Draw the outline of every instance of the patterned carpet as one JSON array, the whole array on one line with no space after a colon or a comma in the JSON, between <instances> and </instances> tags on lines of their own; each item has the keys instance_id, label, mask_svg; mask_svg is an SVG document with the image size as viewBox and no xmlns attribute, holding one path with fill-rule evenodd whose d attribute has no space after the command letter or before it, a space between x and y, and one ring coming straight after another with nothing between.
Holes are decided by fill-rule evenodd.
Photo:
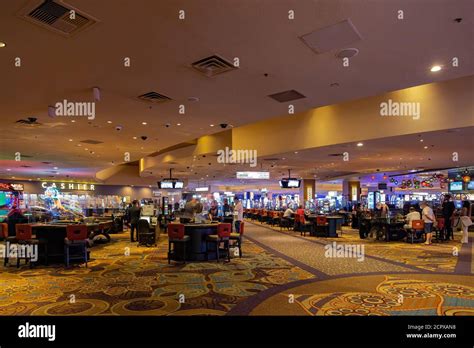
<instances>
[{"instance_id":1,"label":"patterned carpet","mask_svg":"<svg viewBox=\"0 0 474 348\"><path fill-rule=\"evenodd\" d=\"M268 290L258 294L232 310L230 315L315 315L334 316L357 315L361 316L376 315L380 316L395 315L474 315L474 277L472 277L472 243L461 248L460 237L457 233L454 241L439 243L428 246L421 244L408 244L404 242L383 242L360 239L357 231L346 228L340 238L318 238L309 236L303 237L299 232L285 231L263 224L252 222L256 228L249 228L248 239L263 241L273 252L285 254L284 258L309 271L315 267L318 271L318 277ZM340 245L364 245L365 258L362 263L354 259L342 258L325 258L323 252L325 246L334 242ZM294 245L298 245L297 252L292 251Z\"/></svg>"},{"instance_id":2,"label":"patterned carpet","mask_svg":"<svg viewBox=\"0 0 474 348\"><path fill-rule=\"evenodd\" d=\"M341 238L333 239L300 236L298 232L286 231L248 222L242 258L234 257L230 263L197 262L184 265L168 264L166 259L167 239L162 235L157 247L147 248L130 244L127 233L112 236L112 243L94 246L91 250L92 259L88 268L76 266L66 270L63 266L29 268L29 266L0 268L0 315L276 315L474 315L474 281L472 275L472 243L461 248L458 234L455 241L429 246L399 242L377 242L359 239L356 231L345 230ZM335 241L340 244L364 244L365 260L324 257L325 246Z\"/></svg>"},{"instance_id":3,"label":"patterned carpet","mask_svg":"<svg viewBox=\"0 0 474 348\"><path fill-rule=\"evenodd\" d=\"M128 234L113 235L111 243L94 246L91 250L92 259L87 268L76 266L70 270L60 267L39 267L31 269L26 265L17 270L15 267L1 268L0 281L0 315L195 315L224 315L239 302L257 293L282 284L304 279L315 278L313 275L263 250L249 241L243 241L243 258L233 258L230 263L204 262L181 265L174 264L168 265L166 257L167 245L166 237L162 237L157 248L138 247L134 244L130 244Z\"/></svg>"}]
</instances>

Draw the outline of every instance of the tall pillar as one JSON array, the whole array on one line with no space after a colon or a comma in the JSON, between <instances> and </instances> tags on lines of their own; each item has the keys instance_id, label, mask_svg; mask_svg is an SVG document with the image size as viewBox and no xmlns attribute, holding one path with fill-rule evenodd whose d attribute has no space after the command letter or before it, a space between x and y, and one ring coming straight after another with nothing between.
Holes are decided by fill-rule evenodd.
<instances>
[{"instance_id":1,"label":"tall pillar","mask_svg":"<svg viewBox=\"0 0 474 348\"><path fill-rule=\"evenodd\" d=\"M343 196L345 200L349 202L352 201L359 201L360 199L361 190L360 185L360 181L343 180Z\"/></svg>"},{"instance_id":2,"label":"tall pillar","mask_svg":"<svg viewBox=\"0 0 474 348\"><path fill-rule=\"evenodd\" d=\"M314 199L315 195L315 180L313 179L303 179L301 182L299 193L302 200L301 204L311 199Z\"/></svg>"}]
</instances>

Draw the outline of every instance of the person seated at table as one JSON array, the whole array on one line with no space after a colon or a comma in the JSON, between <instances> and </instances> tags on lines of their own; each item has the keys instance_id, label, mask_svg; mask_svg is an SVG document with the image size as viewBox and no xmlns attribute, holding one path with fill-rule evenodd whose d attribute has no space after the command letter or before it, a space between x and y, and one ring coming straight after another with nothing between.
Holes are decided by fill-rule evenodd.
<instances>
[{"instance_id":1,"label":"person seated at table","mask_svg":"<svg viewBox=\"0 0 474 348\"><path fill-rule=\"evenodd\" d=\"M296 213L289 207L286 207L288 208L284 211L283 218L284 218L288 219L292 217L292 214Z\"/></svg>"},{"instance_id":2,"label":"person seated at table","mask_svg":"<svg viewBox=\"0 0 474 348\"><path fill-rule=\"evenodd\" d=\"M305 213L305 210L304 210L302 205L300 204L298 207L297 212L296 210L296 214L301 215L303 215L304 217Z\"/></svg>"},{"instance_id":3,"label":"person seated at table","mask_svg":"<svg viewBox=\"0 0 474 348\"><path fill-rule=\"evenodd\" d=\"M20 209L18 209L17 205L12 205L12 207L10 211L8 213L7 218L15 219L19 219L24 217Z\"/></svg>"},{"instance_id":4,"label":"person seated at table","mask_svg":"<svg viewBox=\"0 0 474 348\"><path fill-rule=\"evenodd\" d=\"M420 214L414 207L410 207L409 210L409 212L405 217L406 224L404 225L404 229L408 230L412 228L412 221L415 220L421 220L421 218Z\"/></svg>"},{"instance_id":5,"label":"person seated at table","mask_svg":"<svg viewBox=\"0 0 474 348\"><path fill-rule=\"evenodd\" d=\"M224 198L223 203L223 216L226 216L231 215L232 211L232 207L229 205L228 200L227 198Z\"/></svg>"},{"instance_id":6,"label":"person seated at table","mask_svg":"<svg viewBox=\"0 0 474 348\"><path fill-rule=\"evenodd\" d=\"M218 207L217 202L215 199L211 204L211 206L208 212L209 218L209 220L214 221L212 220L217 220L218 216Z\"/></svg>"}]
</instances>

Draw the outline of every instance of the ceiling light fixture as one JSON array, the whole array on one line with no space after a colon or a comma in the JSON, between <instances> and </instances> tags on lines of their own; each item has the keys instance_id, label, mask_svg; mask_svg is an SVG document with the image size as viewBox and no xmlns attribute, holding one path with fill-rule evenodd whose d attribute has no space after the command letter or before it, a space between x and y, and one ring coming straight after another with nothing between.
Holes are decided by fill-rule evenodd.
<instances>
[{"instance_id":1,"label":"ceiling light fixture","mask_svg":"<svg viewBox=\"0 0 474 348\"><path fill-rule=\"evenodd\" d=\"M6 43L2 42L0 42L0 48L4 48L6 45Z\"/></svg>"},{"instance_id":2,"label":"ceiling light fixture","mask_svg":"<svg viewBox=\"0 0 474 348\"><path fill-rule=\"evenodd\" d=\"M210 127L214 127L214 124L210 124Z\"/></svg>"},{"instance_id":3,"label":"ceiling light fixture","mask_svg":"<svg viewBox=\"0 0 474 348\"><path fill-rule=\"evenodd\" d=\"M138 137L134 136L133 139L136 140L137 138Z\"/></svg>"},{"instance_id":4,"label":"ceiling light fixture","mask_svg":"<svg viewBox=\"0 0 474 348\"><path fill-rule=\"evenodd\" d=\"M441 66L437 65L433 66L432 66L430 70L432 72L437 72L441 70L442 68Z\"/></svg>"},{"instance_id":5,"label":"ceiling light fixture","mask_svg":"<svg viewBox=\"0 0 474 348\"><path fill-rule=\"evenodd\" d=\"M142 125L147 125L147 122L142 122Z\"/></svg>"},{"instance_id":6,"label":"ceiling light fixture","mask_svg":"<svg viewBox=\"0 0 474 348\"><path fill-rule=\"evenodd\" d=\"M70 142L74 141L72 140L74 139L69 139Z\"/></svg>"},{"instance_id":7,"label":"ceiling light fixture","mask_svg":"<svg viewBox=\"0 0 474 348\"><path fill-rule=\"evenodd\" d=\"M424 146L424 149L428 149L428 146Z\"/></svg>"},{"instance_id":8,"label":"ceiling light fixture","mask_svg":"<svg viewBox=\"0 0 474 348\"><path fill-rule=\"evenodd\" d=\"M77 122L75 120L71 120L72 124L73 123Z\"/></svg>"},{"instance_id":9,"label":"ceiling light fixture","mask_svg":"<svg viewBox=\"0 0 474 348\"><path fill-rule=\"evenodd\" d=\"M110 124L113 122L109 120L109 121L106 122Z\"/></svg>"},{"instance_id":10,"label":"ceiling light fixture","mask_svg":"<svg viewBox=\"0 0 474 348\"><path fill-rule=\"evenodd\" d=\"M181 123L177 123L177 126L181 126Z\"/></svg>"},{"instance_id":11,"label":"ceiling light fixture","mask_svg":"<svg viewBox=\"0 0 474 348\"><path fill-rule=\"evenodd\" d=\"M362 147L364 144L361 142L357 143L358 148L359 147Z\"/></svg>"}]
</instances>

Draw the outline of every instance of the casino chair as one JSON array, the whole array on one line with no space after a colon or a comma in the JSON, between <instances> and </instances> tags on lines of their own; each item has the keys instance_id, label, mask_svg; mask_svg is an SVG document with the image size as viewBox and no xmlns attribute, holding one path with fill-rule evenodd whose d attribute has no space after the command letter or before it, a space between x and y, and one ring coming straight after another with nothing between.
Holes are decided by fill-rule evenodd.
<instances>
[{"instance_id":1,"label":"casino chair","mask_svg":"<svg viewBox=\"0 0 474 348\"><path fill-rule=\"evenodd\" d=\"M144 245L148 247L153 245L157 247L156 240L156 233L155 231L150 229L150 226L147 220L141 218L138 222L137 226L138 244L137 246Z\"/></svg>"},{"instance_id":2,"label":"casino chair","mask_svg":"<svg viewBox=\"0 0 474 348\"><path fill-rule=\"evenodd\" d=\"M8 237L8 224L6 223L0 223L0 240L6 240Z\"/></svg>"},{"instance_id":3,"label":"casino chair","mask_svg":"<svg viewBox=\"0 0 474 348\"><path fill-rule=\"evenodd\" d=\"M436 227L433 228L435 235L434 240L436 240L438 242L442 242L447 240L445 236L445 235L447 232L445 229L445 219L443 218L437 218L436 221Z\"/></svg>"},{"instance_id":4,"label":"casino chair","mask_svg":"<svg viewBox=\"0 0 474 348\"><path fill-rule=\"evenodd\" d=\"M184 224L170 223L167 227L168 236L169 240L168 257L168 264L170 264L171 258L172 255L176 255L176 244L183 244L182 253L182 258L184 265L186 262L186 244L190 241L190 237L187 235L185 235L185 228Z\"/></svg>"},{"instance_id":5,"label":"casino chair","mask_svg":"<svg viewBox=\"0 0 474 348\"><path fill-rule=\"evenodd\" d=\"M47 254L47 245L46 241L37 239L32 237L32 226L28 224L16 224L15 227L16 233L14 237L7 237L6 242L10 244L17 244L17 246L30 246L35 247L36 245L37 251L36 251L39 255L39 246L42 245L44 249L44 255L46 265L48 263ZM30 268L34 265L31 261L31 256L26 253L23 255L17 255L17 268L19 268L21 259L25 259L25 263L29 262ZM8 254L9 253L5 253L4 264L6 267L9 261ZM17 249L17 253L21 250Z\"/></svg>"},{"instance_id":6,"label":"casino chair","mask_svg":"<svg viewBox=\"0 0 474 348\"><path fill-rule=\"evenodd\" d=\"M228 262L230 262L230 251L229 242L231 234L231 224L227 223L220 223L217 227L217 235L208 235L206 238L206 258L208 261L210 252L209 245L214 243L216 254L217 262L219 262L220 252L221 251L220 246L222 242L223 246L223 250L227 253Z\"/></svg>"},{"instance_id":7,"label":"casino chair","mask_svg":"<svg viewBox=\"0 0 474 348\"><path fill-rule=\"evenodd\" d=\"M316 224L315 235L317 236L324 237L328 237L329 235L329 224L328 224L326 216L317 216L316 219Z\"/></svg>"},{"instance_id":8,"label":"casino chair","mask_svg":"<svg viewBox=\"0 0 474 348\"><path fill-rule=\"evenodd\" d=\"M242 239L244 232L244 224L246 224L242 221L240 224L240 232L238 233L231 233L230 236L230 241L234 241L237 245L239 252L239 258L243 257L242 256L242 248L241 250Z\"/></svg>"},{"instance_id":9,"label":"casino chair","mask_svg":"<svg viewBox=\"0 0 474 348\"><path fill-rule=\"evenodd\" d=\"M293 227L294 223L293 223L292 219L288 218L282 216L279 222L280 230L280 232L283 228L287 228L289 230Z\"/></svg>"},{"instance_id":10,"label":"casino chair","mask_svg":"<svg viewBox=\"0 0 474 348\"><path fill-rule=\"evenodd\" d=\"M414 242L415 241L419 242L423 242L424 225L424 221L422 220L413 220L412 223L412 228L407 230L407 234L406 239L407 243L410 239L412 245Z\"/></svg>"},{"instance_id":11,"label":"casino chair","mask_svg":"<svg viewBox=\"0 0 474 348\"><path fill-rule=\"evenodd\" d=\"M300 222L300 235L305 236L306 236L306 232L309 232L310 235L314 235L314 225L312 222L308 221L306 221L305 216L301 214L298 214Z\"/></svg>"},{"instance_id":12,"label":"casino chair","mask_svg":"<svg viewBox=\"0 0 474 348\"><path fill-rule=\"evenodd\" d=\"M77 224L73 225L66 225L66 237L64 240L64 248L65 264L68 268L71 260L80 260L84 261L87 268L88 264L88 256L87 252L88 240L88 229L86 225L82 224ZM71 249L78 253L71 254Z\"/></svg>"}]
</instances>

